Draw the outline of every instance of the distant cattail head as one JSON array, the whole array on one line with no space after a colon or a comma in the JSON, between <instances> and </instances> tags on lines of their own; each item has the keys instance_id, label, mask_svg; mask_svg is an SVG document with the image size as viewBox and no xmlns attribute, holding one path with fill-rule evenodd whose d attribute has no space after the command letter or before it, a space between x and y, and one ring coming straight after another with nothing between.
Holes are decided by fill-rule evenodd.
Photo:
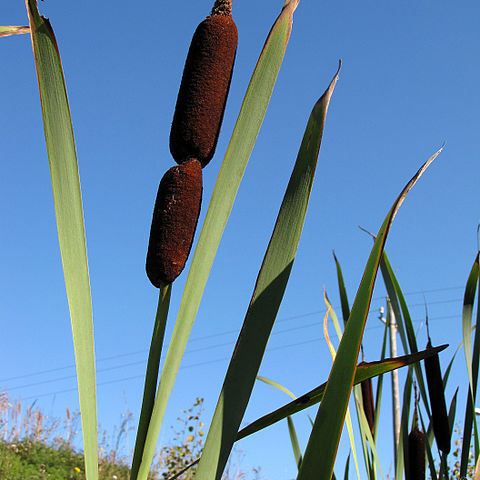
<instances>
[{"instance_id":1,"label":"distant cattail head","mask_svg":"<svg viewBox=\"0 0 480 480\"><path fill-rule=\"evenodd\" d=\"M183 270L190 251L200 211L202 192L202 171L200 163L195 159L191 159L181 165L173 167L166 172L160 183L155 204L151 228L146 263L146 269L148 277L154 286L159 288L163 285L172 283Z\"/></svg>"},{"instance_id":2,"label":"distant cattail head","mask_svg":"<svg viewBox=\"0 0 480 480\"><path fill-rule=\"evenodd\" d=\"M223 117L232 74L238 39L237 28L231 16L231 0L218 0L214 6L211 15L201 22L194 33L186 61L177 100L170 136L170 150L173 157L179 164L192 157L198 159L203 168L213 156L217 142Z\"/></svg>"},{"instance_id":3,"label":"distant cattail head","mask_svg":"<svg viewBox=\"0 0 480 480\"><path fill-rule=\"evenodd\" d=\"M440 450L445 453L449 453L451 446L451 434L449 424L444 392L443 383L438 353L433 354L435 355L429 357L424 360L429 395L432 413L432 421L434 434L437 445ZM427 346L427 350L433 348L429 339Z\"/></svg>"},{"instance_id":4,"label":"distant cattail head","mask_svg":"<svg viewBox=\"0 0 480 480\"><path fill-rule=\"evenodd\" d=\"M372 379L368 377L368 379L361 382L362 401L365 415L371 432L372 436L374 435L374 421L375 413L373 393L372 383ZM361 362L360 365L364 364L366 362Z\"/></svg>"},{"instance_id":5,"label":"distant cattail head","mask_svg":"<svg viewBox=\"0 0 480 480\"><path fill-rule=\"evenodd\" d=\"M417 421L408 436L408 464L406 470L406 480L425 480L425 434L418 428Z\"/></svg>"}]
</instances>

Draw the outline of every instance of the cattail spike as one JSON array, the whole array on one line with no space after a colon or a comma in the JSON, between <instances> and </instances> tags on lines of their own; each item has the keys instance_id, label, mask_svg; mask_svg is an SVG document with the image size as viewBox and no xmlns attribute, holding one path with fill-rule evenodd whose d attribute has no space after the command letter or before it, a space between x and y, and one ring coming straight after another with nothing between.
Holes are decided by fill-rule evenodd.
<instances>
[{"instance_id":1,"label":"cattail spike","mask_svg":"<svg viewBox=\"0 0 480 480\"><path fill-rule=\"evenodd\" d=\"M375 411L373 395L372 381L371 377L361 382L362 402L364 411L372 436L374 435L374 425ZM361 365L365 363L363 360L360 364Z\"/></svg>"},{"instance_id":2,"label":"cattail spike","mask_svg":"<svg viewBox=\"0 0 480 480\"><path fill-rule=\"evenodd\" d=\"M182 163L191 158L197 158L203 167L207 165L214 154L222 122L232 75L238 39L237 28L231 16L231 1L217 0L211 15L201 22L194 33L187 57L178 96L170 134L170 152L177 163Z\"/></svg>"},{"instance_id":3,"label":"cattail spike","mask_svg":"<svg viewBox=\"0 0 480 480\"><path fill-rule=\"evenodd\" d=\"M200 163L194 158L180 165L173 167L166 172L159 185L153 216L146 262L146 272L153 285L159 288L163 285L172 283L181 272L184 267L190 251L200 211L202 192L202 171Z\"/></svg>"},{"instance_id":4,"label":"cattail spike","mask_svg":"<svg viewBox=\"0 0 480 480\"><path fill-rule=\"evenodd\" d=\"M419 430L416 420L415 424L408 437L408 464L405 472L406 474L406 480L425 480L425 433Z\"/></svg>"},{"instance_id":5,"label":"cattail spike","mask_svg":"<svg viewBox=\"0 0 480 480\"><path fill-rule=\"evenodd\" d=\"M374 435L374 418L375 414L374 409L373 395L372 382L371 378L368 379L361 382L361 388L365 415L371 432L372 436Z\"/></svg>"},{"instance_id":6,"label":"cattail spike","mask_svg":"<svg viewBox=\"0 0 480 480\"><path fill-rule=\"evenodd\" d=\"M224 15L231 16L232 12L232 0L216 0L214 5L212 9L211 15Z\"/></svg>"}]
</instances>

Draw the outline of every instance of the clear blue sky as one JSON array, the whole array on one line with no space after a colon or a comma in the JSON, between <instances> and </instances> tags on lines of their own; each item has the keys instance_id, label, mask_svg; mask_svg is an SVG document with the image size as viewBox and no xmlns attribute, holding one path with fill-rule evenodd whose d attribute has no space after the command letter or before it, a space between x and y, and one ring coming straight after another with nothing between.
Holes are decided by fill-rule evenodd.
<instances>
[{"instance_id":1,"label":"clear blue sky","mask_svg":"<svg viewBox=\"0 0 480 480\"><path fill-rule=\"evenodd\" d=\"M444 367L460 342L462 290L476 252L476 229L480 214L478 201L480 108L479 28L480 4L476 1L322 2L302 0L295 14L293 30L274 93L222 241L211 274L166 417L166 427L199 396L205 397L205 422L212 414L231 352L243 318L311 108L327 86L341 57L344 64L330 107L307 219L288 288L260 373L285 385L299 395L326 380L331 362L322 331L324 285L335 306L339 305L332 248L340 259L352 301L372 243L356 226L377 231L393 200L420 165L446 141L446 148L405 201L390 234L386 247L418 327L424 318L423 291L428 302L433 344L452 344L441 357ZM168 145L169 130L187 49L196 25L210 12L212 0L177 2L108 2L47 0L38 6L52 23L60 47L75 130L83 195L93 301L98 377L99 423L108 428L119 424L121 413L128 409L138 416L143 386L143 374L158 295L145 276L144 264L154 199L160 178L173 164ZM3 226L0 241L0 313L1 317L0 386L57 416L77 405L70 326L58 245L40 107L30 39L26 35L0 39L1 67L0 151L3 159L0 180L0 214ZM239 45L231 90L216 156L204 171L203 216L252 71L267 34L282 5L283 0L235 1L234 15L239 31ZM265 478L283 480L296 477L286 425L280 424L241 443L245 468L261 465ZM288 397L261 383L256 387L244 420L248 422L281 405ZM386 293L379 280L365 334L366 360L378 358L382 331L376 315ZM24 1L5 0L1 8L0 25L27 23ZM390 465L390 415L383 416L385 473ZM461 385L462 409L466 378L463 357L459 355L453 380ZM186 274L174 284L170 322L172 326ZM303 447L309 426L305 414L296 417ZM348 446L342 439L338 462L343 466ZM419 344L427 343L424 328L419 335ZM163 429L161 441L169 440L169 428Z\"/></svg>"}]
</instances>

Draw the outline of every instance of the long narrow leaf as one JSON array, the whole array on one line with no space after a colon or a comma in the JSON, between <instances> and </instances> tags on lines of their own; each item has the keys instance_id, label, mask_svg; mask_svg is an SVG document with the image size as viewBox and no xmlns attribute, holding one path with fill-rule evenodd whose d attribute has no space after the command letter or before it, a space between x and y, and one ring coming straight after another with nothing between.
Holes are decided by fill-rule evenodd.
<instances>
[{"instance_id":1,"label":"long narrow leaf","mask_svg":"<svg viewBox=\"0 0 480 480\"><path fill-rule=\"evenodd\" d=\"M307 480L314 477L320 480L330 480L332 474L347 407L355 376L358 354L369 309L375 281L379 265L388 233L395 216L408 193L429 165L441 151L437 151L418 171L405 187L395 202L383 223L376 240L366 266L362 280L345 329L329 379L323 400L320 405L313 430L306 449L299 474L297 480ZM326 436L323 432L330 432Z\"/></svg>"},{"instance_id":2,"label":"long narrow leaf","mask_svg":"<svg viewBox=\"0 0 480 480\"><path fill-rule=\"evenodd\" d=\"M293 451L297 467L299 469L301 465L302 460L302 456L301 451L293 421L290 415L287 419L288 428Z\"/></svg>"},{"instance_id":3,"label":"long narrow leaf","mask_svg":"<svg viewBox=\"0 0 480 480\"><path fill-rule=\"evenodd\" d=\"M267 378L261 376L257 376L257 380L261 381L267 384L276 388L289 396L295 400L297 397L288 389L279 383Z\"/></svg>"},{"instance_id":4,"label":"long narrow leaf","mask_svg":"<svg viewBox=\"0 0 480 480\"><path fill-rule=\"evenodd\" d=\"M297 468L300 468L301 460L302 457L297 435L292 418L289 415L287 418L287 422L289 433L290 438ZM288 389L279 383L261 376L257 376L257 380L261 381L281 391L289 396L295 400L297 397Z\"/></svg>"},{"instance_id":5,"label":"long narrow leaf","mask_svg":"<svg viewBox=\"0 0 480 480\"><path fill-rule=\"evenodd\" d=\"M474 304L478 281L479 269L479 254L477 254L469 275L465 289L463 305L462 320L463 339L465 356L467 369L470 385L470 390L473 394L472 354L471 340L472 336L472 321Z\"/></svg>"},{"instance_id":6,"label":"long narrow leaf","mask_svg":"<svg viewBox=\"0 0 480 480\"><path fill-rule=\"evenodd\" d=\"M218 176L206 216L193 257L172 337L164 364L146 441L138 478L142 480L146 480L153 458L156 444L168 400L173 387L207 280L218 246L229 216L244 172L262 123L285 52L292 28L293 14L300 0L287 0L280 14L272 28L261 53L248 87L223 163Z\"/></svg>"},{"instance_id":7,"label":"long narrow leaf","mask_svg":"<svg viewBox=\"0 0 480 480\"><path fill-rule=\"evenodd\" d=\"M379 423L381 407L381 403L383 387L383 375L378 375L377 386L375 400L375 408L374 431L374 436L375 442L377 438ZM387 339L388 333L388 326L389 325L385 324L384 334L382 344L381 356L381 360L385 359Z\"/></svg>"},{"instance_id":8,"label":"long narrow leaf","mask_svg":"<svg viewBox=\"0 0 480 480\"><path fill-rule=\"evenodd\" d=\"M471 347L472 323L473 309L479 281L479 254L477 254L469 275L465 289L464 298L462 322L463 328L463 339L468 376L469 376L469 389L465 413L460 469L460 475L466 476L467 472L472 432L472 427L476 425L475 408L476 390L478 374L479 348L480 340L478 340L479 321L478 321L480 309L477 301L477 326L475 334L475 341L473 357Z\"/></svg>"},{"instance_id":9,"label":"long narrow leaf","mask_svg":"<svg viewBox=\"0 0 480 480\"><path fill-rule=\"evenodd\" d=\"M407 376L405 380L400 427L400 433L397 454L395 469L395 477L393 478L399 479L403 478L403 474L406 464L408 464L408 458L406 462L406 457L408 457L408 445L409 423L409 417L411 401L411 394L413 379L413 367L409 367Z\"/></svg>"},{"instance_id":10,"label":"long narrow leaf","mask_svg":"<svg viewBox=\"0 0 480 480\"><path fill-rule=\"evenodd\" d=\"M383 253L381 264L381 271L395 316L397 327L400 334L405 352L415 353L418 349L415 332L407 304L404 295L387 256L386 252ZM419 391L429 418L431 418L431 414L422 370L420 363L414 366ZM398 304L400 304L401 312L399 311Z\"/></svg>"},{"instance_id":11,"label":"long narrow leaf","mask_svg":"<svg viewBox=\"0 0 480 480\"><path fill-rule=\"evenodd\" d=\"M328 88L315 105L309 119L296 161L258 277L252 297L224 382L207 438L196 475L196 480L205 480L220 479L236 438L238 430L250 397L251 393L288 280L295 257L305 218L330 99L337 81L338 70Z\"/></svg>"},{"instance_id":12,"label":"long narrow leaf","mask_svg":"<svg viewBox=\"0 0 480 480\"><path fill-rule=\"evenodd\" d=\"M65 83L59 52L53 30L48 20L40 16L35 0L25 0L30 24L31 36L39 86L45 133L50 169L61 255L71 320L76 364L84 447L86 476L88 480L97 480L98 474L95 366L92 309L81 194L74 136Z\"/></svg>"},{"instance_id":13,"label":"long narrow leaf","mask_svg":"<svg viewBox=\"0 0 480 480\"><path fill-rule=\"evenodd\" d=\"M324 319L324 335L332 355L334 361L336 353L329 337L327 325L328 316L331 316L338 338L339 342L341 341L342 333L336 314L329 300L325 288L324 291L324 298L327 308L327 312ZM348 435L356 469L358 479L360 480L360 473L359 471L353 427L351 419L350 409L348 407L346 417L346 423ZM364 448L364 452L365 460L367 457L366 446L362 436L362 430L361 432L362 444ZM358 413L358 406L355 401L355 405ZM359 388L358 386L354 386L354 388ZM360 426L361 431L362 426Z\"/></svg>"},{"instance_id":14,"label":"long narrow leaf","mask_svg":"<svg viewBox=\"0 0 480 480\"><path fill-rule=\"evenodd\" d=\"M342 270L339 262L334 252L333 251L334 260L336 265L339 293L344 324L346 324L350 315L350 310L348 298L343 276Z\"/></svg>"},{"instance_id":15,"label":"long narrow leaf","mask_svg":"<svg viewBox=\"0 0 480 480\"><path fill-rule=\"evenodd\" d=\"M322 401L322 400L327 383L324 383L293 401L266 415L253 422L238 433L237 440L243 438L263 429L280 421L287 417L303 410ZM432 349L421 351L416 354L393 358L388 358L383 361L371 362L358 365L355 376L354 383L358 384L369 378L386 373L395 369L412 364L445 349L448 345L444 345Z\"/></svg>"}]
</instances>

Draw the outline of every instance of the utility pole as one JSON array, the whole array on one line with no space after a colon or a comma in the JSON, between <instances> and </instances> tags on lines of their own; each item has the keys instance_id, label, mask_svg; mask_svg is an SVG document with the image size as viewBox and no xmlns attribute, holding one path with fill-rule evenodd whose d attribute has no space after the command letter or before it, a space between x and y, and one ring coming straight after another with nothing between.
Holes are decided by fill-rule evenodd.
<instances>
[{"instance_id":1,"label":"utility pole","mask_svg":"<svg viewBox=\"0 0 480 480\"><path fill-rule=\"evenodd\" d=\"M400 406L399 387L398 372L396 369L391 372L392 386L392 410L393 422L394 444L394 456L395 464L396 466L397 460L400 430ZM394 312L389 298L387 296L387 316L386 320L383 316L384 311L382 307L380 310L380 320L387 325L389 330L390 348L390 356L393 358L397 357L397 346L396 342L397 328Z\"/></svg>"}]
</instances>

